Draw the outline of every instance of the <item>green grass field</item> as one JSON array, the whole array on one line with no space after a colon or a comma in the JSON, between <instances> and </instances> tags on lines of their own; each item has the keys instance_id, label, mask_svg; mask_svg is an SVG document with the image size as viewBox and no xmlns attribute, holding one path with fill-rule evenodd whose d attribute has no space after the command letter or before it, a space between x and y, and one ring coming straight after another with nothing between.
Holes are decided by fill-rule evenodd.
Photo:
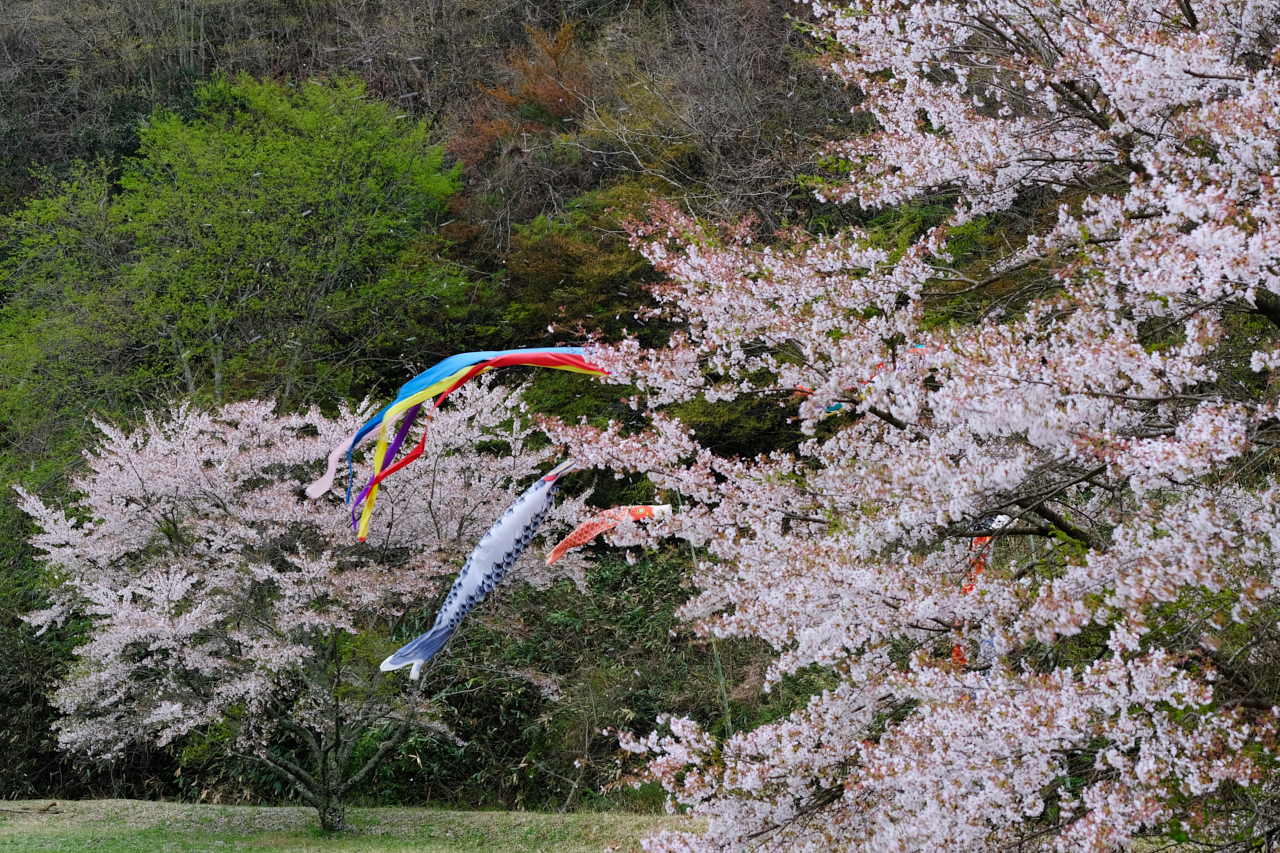
<instances>
[{"instance_id":1,"label":"green grass field","mask_svg":"<svg viewBox=\"0 0 1280 853\"><path fill-rule=\"evenodd\" d=\"M482 850L497 853L575 853L605 849L638 850L640 837L653 829L681 825L680 818L605 813L551 814L524 812L456 812L406 808L348 809L349 832L325 835L317 829L314 810L302 808L199 805L121 800L61 802L56 809L41 814L12 811L49 803L0 802L0 853L27 853L31 851L94 851L98 853L189 853L218 851L285 851L292 853L433 853Z\"/></svg>"}]
</instances>

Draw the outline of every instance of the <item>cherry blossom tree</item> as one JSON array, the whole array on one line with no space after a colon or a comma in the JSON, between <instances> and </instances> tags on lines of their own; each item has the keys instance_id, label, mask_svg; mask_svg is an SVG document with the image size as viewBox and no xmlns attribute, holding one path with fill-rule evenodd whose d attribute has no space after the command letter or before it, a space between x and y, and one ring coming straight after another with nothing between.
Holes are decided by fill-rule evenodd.
<instances>
[{"instance_id":1,"label":"cherry blossom tree","mask_svg":"<svg viewBox=\"0 0 1280 853\"><path fill-rule=\"evenodd\" d=\"M790 232L761 239L747 223L709 225L666 208L635 230L636 243L670 281L656 290L664 316L682 325L666 349L646 350L633 340L592 350L592 358L642 389L634 404L652 417L644 432L581 425L554 430L578 458L603 468L644 472L684 504L669 524L614 537L679 536L695 545L697 593L683 614L705 636L762 638L777 650L768 684L800 671L825 673L831 686L786 718L726 737L679 718L649 736L622 736L678 805L707 820L705 833L662 832L645 842L649 851L898 851L1117 850L1145 836L1224 850L1267 849L1280 829L1275 753L1280 696L1280 484L1274 459L1280 432L1276 372L1280 367L1280 4L1272 0L857 0L847 7L814 3L831 48L825 63L837 80L859 89L874 131L830 144L832 175L814 185L862 219L891 210L944 211L896 244L868 228L819 236ZM745 459L719 456L661 407L700 396L714 402L765 393L792 407L808 437L798 451Z\"/></svg>"},{"instance_id":2,"label":"cherry blossom tree","mask_svg":"<svg viewBox=\"0 0 1280 853\"><path fill-rule=\"evenodd\" d=\"M58 734L62 747L106 760L139 739L164 745L214 725L224 728L231 748L264 763L319 812L322 827L342 828L345 796L415 729L432 729L451 737L439 719L441 696L378 669L378 662L408 638L395 633L405 615L430 609L442 584L447 588L469 550L557 449L529 442L534 432L518 411L519 394L481 384L461 390L457 405L437 412L429 427L427 459L386 487L368 543L357 544L340 494L309 502L301 491L331 447L364 421L347 409L331 420L315 412L277 417L268 402L239 403L208 412L181 405L168 416L151 415L133 433L99 422L105 440L96 454L86 454L87 472L72 484L80 498L64 512L24 492L22 505L44 531L33 538L58 581L50 607L28 619L44 627L75 614L89 618L92 628L55 700L64 715ZM512 575L544 584L550 578L538 555L529 553ZM585 513L579 500L562 501L550 522L575 520ZM356 761L356 743L371 735L378 747ZM562 574L581 580L582 558Z\"/></svg>"}]
</instances>

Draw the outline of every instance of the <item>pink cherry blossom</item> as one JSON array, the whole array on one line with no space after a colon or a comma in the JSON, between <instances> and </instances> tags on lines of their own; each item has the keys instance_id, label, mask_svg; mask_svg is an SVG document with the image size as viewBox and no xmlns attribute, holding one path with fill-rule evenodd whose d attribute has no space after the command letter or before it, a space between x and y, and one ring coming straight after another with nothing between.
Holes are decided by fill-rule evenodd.
<instances>
[{"instance_id":1,"label":"pink cherry blossom","mask_svg":"<svg viewBox=\"0 0 1280 853\"><path fill-rule=\"evenodd\" d=\"M643 473L684 505L668 523L618 534L632 545L674 535L695 545L697 591L682 613L704 635L763 639L777 651L768 682L817 667L832 685L786 718L720 739L688 719L667 719L662 733L623 736L623 747L649 756L648 770L707 830L659 833L645 841L647 851L1114 851L1147 836L1256 847L1276 828L1273 757L1277 711L1258 667L1274 666L1280 490L1271 460L1280 432L1275 375L1280 303L1280 4L1272 0L965 0L859 0L847 6L813 2L837 81L860 89L875 131L829 145L841 173L817 186L824 199L867 209L951 199L950 216L896 249L853 227L824 237L792 232L762 239L745 223L710 225L663 206L634 230L635 244L669 280L654 290L663 316L680 326L667 347L647 350L634 340L592 349L591 358L641 390L632 405L651 416L645 432L571 424L551 430L583 464ZM716 401L765 394L793 407L809 437L796 453L725 459L661 407L698 396ZM958 254L956 233L989 215L1006 248L975 265ZM969 543L985 519L1006 515L975 575Z\"/></svg>"},{"instance_id":2,"label":"pink cherry blossom","mask_svg":"<svg viewBox=\"0 0 1280 853\"><path fill-rule=\"evenodd\" d=\"M404 679L382 675L376 664L407 638L391 635L403 614L428 610L489 526L558 452L531 440L535 431L520 410L519 395L480 382L461 390L429 423L427 458L385 488L385 505L367 543L355 543L340 493L310 502L301 491L330 446L356 429L365 418L345 408L333 420L315 412L279 416L264 402L235 403L206 413L186 404L163 416L153 413L132 433L102 422L103 443L85 458L86 472L71 484L78 498L63 510L24 492L21 503L42 531L33 537L58 584L50 607L27 618L42 628L76 614L89 620L88 641L76 650L77 662L55 693L62 747L108 760L139 740L165 745L213 722L230 724L236 749L265 761L328 819L345 792L377 763L347 766L356 739L380 726L392 746L414 726L445 731L434 702ZM513 568L512 578L545 585L558 576L582 582L583 559L573 554L550 569L532 552ZM590 512L579 498L560 502L546 526L566 530ZM268 749L280 734L289 734L313 761L296 763ZM528 674L541 690L555 694L550 677Z\"/></svg>"}]
</instances>

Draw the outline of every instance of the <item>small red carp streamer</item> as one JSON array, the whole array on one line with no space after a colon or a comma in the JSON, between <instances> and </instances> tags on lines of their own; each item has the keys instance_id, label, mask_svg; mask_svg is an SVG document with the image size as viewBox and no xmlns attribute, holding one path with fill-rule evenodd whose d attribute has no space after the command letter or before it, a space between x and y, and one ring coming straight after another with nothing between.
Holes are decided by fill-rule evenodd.
<instances>
[{"instance_id":1,"label":"small red carp streamer","mask_svg":"<svg viewBox=\"0 0 1280 853\"><path fill-rule=\"evenodd\" d=\"M625 520L662 519L671 518L672 510L669 504L662 505L639 505L618 507L603 511L580 525L553 548L546 558L546 565L550 566L560 559L570 550L587 544L600 534L612 529Z\"/></svg>"},{"instance_id":2,"label":"small red carp streamer","mask_svg":"<svg viewBox=\"0 0 1280 853\"><path fill-rule=\"evenodd\" d=\"M989 535L971 538L970 550L979 552L970 559L970 570L961 589L963 594L968 595L976 588L976 582L987 566L986 553L993 536ZM979 529L994 531L1010 521L1006 515L982 518L978 523ZM962 645L958 643L953 645L951 658L953 663L960 667L966 666L969 660Z\"/></svg>"},{"instance_id":3,"label":"small red carp streamer","mask_svg":"<svg viewBox=\"0 0 1280 853\"><path fill-rule=\"evenodd\" d=\"M326 473L306 489L307 495L314 499L327 492L333 485L342 456L346 454L349 470L353 470L352 455L355 447L376 430L378 438L374 456L374 476L352 502L350 485L347 491L347 502L352 508L352 523L360 541L365 541L379 485L385 478L398 471L422 455L425 445L425 435L416 447L401 459L390 465L425 403L435 398L431 408L436 408L454 391L479 374L498 367L515 366L537 366L601 376L609 372L585 359L582 348L572 347L475 352L454 355L436 364L401 387L395 400L376 414L346 441L334 448L329 457ZM403 418L393 437L389 438L389 431L403 414Z\"/></svg>"}]
</instances>

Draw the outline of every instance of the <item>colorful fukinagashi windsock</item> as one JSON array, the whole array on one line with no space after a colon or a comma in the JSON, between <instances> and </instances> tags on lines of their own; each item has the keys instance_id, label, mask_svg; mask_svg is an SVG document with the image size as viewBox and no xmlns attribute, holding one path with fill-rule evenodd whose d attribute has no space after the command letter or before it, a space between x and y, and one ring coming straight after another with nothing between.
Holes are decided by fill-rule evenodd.
<instances>
[{"instance_id":1,"label":"colorful fukinagashi windsock","mask_svg":"<svg viewBox=\"0 0 1280 853\"><path fill-rule=\"evenodd\" d=\"M403 458L390 465L423 406L435 398L432 408L439 406L449 394L479 374L498 367L513 366L537 366L596 375L607 375L608 371L586 360L580 347L555 347L551 348L475 352L455 355L441 361L401 387L395 400L376 414L354 434L330 453L326 473L306 489L307 495L313 499L327 493L333 484L344 453L351 471L353 449L377 429L378 440L374 455L374 476L352 502L350 487L346 499L352 507L352 522L359 539L365 541L379 483L420 456L425 446L425 437ZM389 439L389 430L403 416L395 435Z\"/></svg>"},{"instance_id":2,"label":"colorful fukinagashi windsock","mask_svg":"<svg viewBox=\"0 0 1280 853\"><path fill-rule=\"evenodd\" d=\"M603 511L580 525L561 541L546 557L546 565L550 566L564 556L570 549L585 545L601 534L615 527L624 520L661 519L670 518L672 513L671 505L635 505L619 507Z\"/></svg>"},{"instance_id":3,"label":"colorful fukinagashi windsock","mask_svg":"<svg viewBox=\"0 0 1280 853\"><path fill-rule=\"evenodd\" d=\"M560 479L575 467L574 460L566 460L533 484L504 514L482 539L471 554L454 583L431 629L405 645L381 663L381 671L391 671L412 664L411 679L418 680L422 665L438 653L467 614L487 596L505 576L537 532L539 526L553 507Z\"/></svg>"}]
</instances>

